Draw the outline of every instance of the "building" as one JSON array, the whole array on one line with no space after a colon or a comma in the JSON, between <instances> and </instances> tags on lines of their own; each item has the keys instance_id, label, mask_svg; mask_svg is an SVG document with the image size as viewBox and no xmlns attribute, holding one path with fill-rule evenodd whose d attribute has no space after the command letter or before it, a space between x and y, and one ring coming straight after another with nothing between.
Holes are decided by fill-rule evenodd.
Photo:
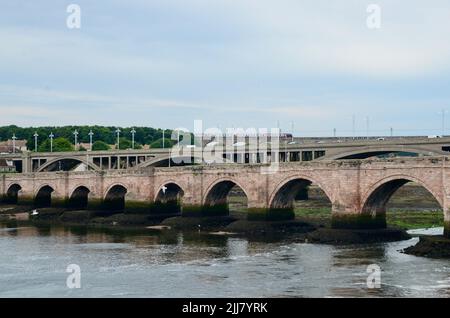
<instances>
[{"instance_id":1,"label":"building","mask_svg":"<svg viewBox=\"0 0 450 318\"><path fill-rule=\"evenodd\" d=\"M18 153L22 152L27 151L27 140L16 140L14 144L13 140L6 140L8 141L0 142L0 153L12 153L14 152L13 145L15 144L15 148L15 152Z\"/></svg>"},{"instance_id":2,"label":"building","mask_svg":"<svg viewBox=\"0 0 450 318\"><path fill-rule=\"evenodd\" d=\"M5 159L0 159L0 173L7 173L16 172L16 169L12 162Z\"/></svg>"}]
</instances>

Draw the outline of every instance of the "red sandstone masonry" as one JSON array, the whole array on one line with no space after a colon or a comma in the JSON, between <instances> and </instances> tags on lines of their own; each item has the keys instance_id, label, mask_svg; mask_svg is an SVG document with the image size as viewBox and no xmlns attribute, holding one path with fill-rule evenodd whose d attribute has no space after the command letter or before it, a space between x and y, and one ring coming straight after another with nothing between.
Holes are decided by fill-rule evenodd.
<instances>
[{"instance_id":1,"label":"red sandstone masonry","mask_svg":"<svg viewBox=\"0 0 450 318\"><path fill-rule=\"evenodd\" d=\"M140 170L97 172L59 172L8 174L0 176L0 194L5 195L11 185L18 184L22 189L18 197L34 197L41 187L48 185L54 189L53 197L59 199L68 199L77 187L84 186L90 190L89 199L102 200L112 186L120 184L127 189L126 200L153 202L160 188L168 183L175 183L184 190L183 204L203 205L210 190L221 181L231 181L239 185L247 195L249 208L269 208L278 190L290 180L299 179L308 180L320 186L328 196L333 205L333 215L355 215L360 214L365 203L374 191L387 182L398 179L405 179L419 183L431 192L444 209L445 220L450 223L450 214L447 203L450 187L450 172L448 157L422 157L416 158L372 160L321 161L281 163L278 172L274 174L261 174L261 165L238 165L234 164L211 166L206 165L165 168L147 168Z\"/></svg>"}]
</instances>

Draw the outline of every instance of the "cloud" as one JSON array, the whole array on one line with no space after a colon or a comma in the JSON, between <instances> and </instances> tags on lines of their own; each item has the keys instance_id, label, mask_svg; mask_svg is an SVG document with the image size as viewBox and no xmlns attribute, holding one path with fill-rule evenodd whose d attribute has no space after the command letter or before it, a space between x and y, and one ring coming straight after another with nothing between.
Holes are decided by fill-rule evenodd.
<instances>
[{"instance_id":1,"label":"cloud","mask_svg":"<svg viewBox=\"0 0 450 318\"><path fill-rule=\"evenodd\" d=\"M74 31L65 28L65 7L45 0L38 5L7 5L0 13L0 109L4 114L0 120L5 123L90 122L183 126L201 117L214 123L239 121L241 126L250 125L271 126L277 120L302 122L305 127L346 125L352 114L374 117L374 125L391 125L392 114L396 114L394 125L426 126L435 119L431 116L428 123L421 123L428 108L450 107L450 42L446 40L450 31L450 4L444 0L436 0L431 4L416 0L406 3L383 0L376 1L382 7L382 27L378 31L366 28L367 5L373 1L351 0L347 1L247 0L238 1L176 0L130 0L126 5L116 0L100 5L91 1L79 0L82 10L82 29ZM414 114L409 105L427 105L414 108Z\"/></svg>"}]
</instances>

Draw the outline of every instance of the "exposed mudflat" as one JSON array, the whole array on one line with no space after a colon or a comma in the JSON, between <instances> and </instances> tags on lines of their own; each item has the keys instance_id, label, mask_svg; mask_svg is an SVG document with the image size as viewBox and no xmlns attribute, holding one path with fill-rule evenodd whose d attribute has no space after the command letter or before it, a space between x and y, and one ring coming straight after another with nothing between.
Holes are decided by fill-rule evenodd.
<instances>
[{"instance_id":1,"label":"exposed mudflat","mask_svg":"<svg viewBox=\"0 0 450 318\"><path fill-rule=\"evenodd\" d=\"M410 239L411 237L405 230L396 228L376 229L369 229L365 230L363 229L353 230L341 229L319 228L318 229L307 234L305 238L309 242L313 243L336 244L364 244L369 243L390 242Z\"/></svg>"},{"instance_id":2,"label":"exposed mudflat","mask_svg":"<svg viewBox=\"0 0 450 318\"><path fill-rule=\"evenodd\" d=\"M433 258L446 258L450 259L450 239L446 238L441 235L435 236L431 236L425 235L427 236L420 236L419 241L416 245L409 247L403 250L404 253L412 255Z\"/></svg>"}]
</instances>

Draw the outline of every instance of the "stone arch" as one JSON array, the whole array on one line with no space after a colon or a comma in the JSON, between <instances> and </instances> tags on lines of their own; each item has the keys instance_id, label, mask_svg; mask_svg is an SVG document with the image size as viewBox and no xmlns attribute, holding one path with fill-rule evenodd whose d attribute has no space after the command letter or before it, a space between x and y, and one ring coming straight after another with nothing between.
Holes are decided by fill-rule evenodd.
<instances>
[{"instance_id":1,"label":"stone arch","mask_svg":"<svg viewBox=\"0 0 450 318\"><path fill-rule=\"evenodd\" d=\"M230 191L234 186L238 186L243 191L247 198L249 198L247 191L239 182L231 178L222 178L217 180L210 185L205 192L206 194L203 200L203 205L214 205L225 200L227 196Z\"/></svg>"},{"instance_id":2,"label":"stone arch","mask_svg":"<svg viewBox=\"0 0 450 318\"><path fill-rule=\"evenodd\" d=\"M128 191L126 187L124 185L120 184L115 184L111 186L110 186L108 190L106 191L103 202L103 207L105 210L116 211L123 211L125 208L125 197Z\"/></svg>"},{"instance_id":3,"label":"stone arch","mask_svg":"<svg viewBox=\"0 0 450 318\"><path fill-rule=\"evenodd\" d=\"M333 201L333 196L331 192L314 178L309 177L311 176L299 175L294 175L284 179L278 183L274 190L271 194L269 198L268 207L272 209L289 209L293 208L293 203L296 196L301 190L307 187L312 184L316 184L325 194L332 203Z\"/></svg>"},{"instance_id":4,"label":"stone arch","mask_svg":"<svg viewBox=\"0 0 450 318\"><path fill-rule=\"evenodd\" d=\"M96 171L100 171L100 168L94 164L82 159L76 157L64 156L63 157L59 157L47 162L38 168L36 172L53 171L58 171L59 167L57 167L57 170L46 170L50 168L51 168L57 164L58 162L62 163L66 163L62 170L65 171L70 171L70 169L81 163L87 166L91 169ZM68 170L65 169L67 168Z\"/></svg>"},{"instance_id":5,"label":"stone arch","mask_svg":"<svg viewBox=\"0 0 450 318\"><path fill-rule=\"evenodd\" d=\"M185 193L182 187L177 183L173 181L167 181L160 187L154 199L154 202L152 206L152 210L156 213L160 213L161 214L165 213L172 214L179 214L182 210L182 199Z\"/></svg>"},{"instance_id":6,"label":"stone arch","mask_svg":"<svg viewBox=\"0 0 450 318\"><path fill-rule=\"evenodd\" d=\"M52 204L52 193L55 191L54 188L49 185L42 185L36 193L34 199L34 203L36 207L42 207L40 208L46 207L50 207Z\"/></svg>"},{"instance_id":7,"label":"stone arch","mask_svg":"<svg viewBox=\"0 0 450 318\"><path fill-rule=\"evenodd\" d=\"M88 206L88 199L90 191L86 186L81 185L79 186L78 186L74 189L69 197L68 204L67 204L69 208L80 209L86 209Z\"/></svg>"},{"instance_id":8,"label":"stone arch","mask_svg":"<svg viewBox=\"0 0 450 318\"><path fill-rule=\"evenodd\" d=\"M443 204L441 197L424 181L412 176L401 174L398 174L381 179L369 187L368 191L363 195L361 213L363 214L370 215L374 217L379 215L383 216L386 212L386 205L394 193L401 187L407 183L414 182L420 185L432 195L442 208Z\"/></svg>"},{"instance_id":9,"label":"stone arch","mask_svg":"<svg viewBox=\"0 0 450 318\"><path fill-rule=\"evenodd\" d=\"M398 147L385 147L369 148L346 151L330 156L325 156L320 158L320 160L329 160L352 159L365 159L374 156L387 154L392 153L401 152L426 156L441 155L445 153L441 151L433 151L424 149L396 146Z\"/></svg>"},{"instance_id":10,"label":"stone arch","mask_svg":"<svg viewBox=\"0 0 450 318\"><path fill-rule=\"evenodd\" d=\"M5 203L12 204L17 204L18 202L18 197L19 193L22 189L23 188L19 185L21 184L13 183L15 184L12 184L8 187L4 200Z\"/></svg>"},{"instance_id":11,"label":"stone arch","mask_svg":"<svg viewBox=\"0 0 450 318\"><path fill-rule=\"evenodd\" d=\"M247 200L247 206L248 204L249 196L246 188L242 186L239 182L231 178L223 178L218 180L217 180L210 185L205 192L206 194L203 200L203 206L206 212L204 213L210 215L214 214L218 215L227 214L229 213L228 202L228 196L234 187L238 187L244 193Z\"/></svg>"},{"instance_id":12,"label":"stone arch","mask_svg":"<svg viewBox=\"0 0 450 318\"><path fill-rule=\"evenodd\" d=\"M182 187L176 182L171 180L171 181L164 182L158 189L159 189L155 196L154 201L156 202L160 202L164 203L174 201L179 201L183 197L185 192L184 191Z\"/></svg>"},{"instance_id":13,"label":"stone arch","mask_svg":"<svg viewBox=\"0 0 450 318\"><path fill-rule=\"evenodd\" d=\"M136 169L138 169L148 167L159 167L168 166L168 161L171 156L169 154L165 154L165 155L153 158L144 162L137 166L136 165ZM201 160L202 164L206 164L203 160L203 158L198 156L197 157L195 151L194 153L191 157L182 155L180 156L172 156L172 158L174 157L179 160L190 158L196 160ZM224 158L224 163L233 163L233 161ZM189 163L187 163L187 165L191 165L195 163L193 162Z\"/></svg>"}]
</instances>

